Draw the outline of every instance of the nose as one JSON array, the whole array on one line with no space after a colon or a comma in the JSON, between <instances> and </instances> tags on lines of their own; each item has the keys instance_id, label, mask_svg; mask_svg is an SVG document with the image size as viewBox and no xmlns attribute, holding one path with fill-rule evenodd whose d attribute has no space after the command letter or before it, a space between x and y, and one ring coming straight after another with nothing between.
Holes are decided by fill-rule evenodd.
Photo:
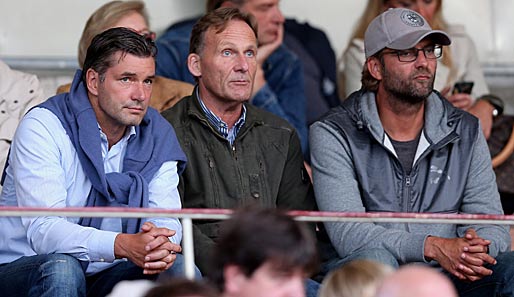
<instances>
[{"instance_id":1,"label":"nose","mask_svg":"<svg viewBox=\"0 0 514 297\"><path fill-rule=\"evenodd\" d=\"M418 50L417 55L415 62L416 67L423 67L427 65L428 64L428 60L425 55L423 50Z\"/></svg>"},{"instance_id":2,"label":"nose","mask_svg":"<svg viewBox=\"0 0 514 297\"><path fill-rule=\"evenodd\" d=\"M235 65L235 71L243 72L247 72L249 69L249 63L245 54L244 53L240 55L238 55Z\"/></svg>"},{"instance_id":3,"label":"nose","mask_svg":"<svg viewBox=\"0 0 514 297\"><path fill-rule=\"evenodd\" d=\"M138 83L134 84L133 89L132 96L132 100L143 101L150 97L151 91L151 86L146 85L143 81Z\"/></svg>"},{"instance_id":4,"label":"nose","mask_svg":"<svg viewBox=\"0 0 514 297\"><path fill-rule=\"evenodd\" d=\"M277 4L274 9L273 12L273 16L272 21L276 22L277 23L283 24L285 22L285 18Z\"/></svg>"}]
</instances>

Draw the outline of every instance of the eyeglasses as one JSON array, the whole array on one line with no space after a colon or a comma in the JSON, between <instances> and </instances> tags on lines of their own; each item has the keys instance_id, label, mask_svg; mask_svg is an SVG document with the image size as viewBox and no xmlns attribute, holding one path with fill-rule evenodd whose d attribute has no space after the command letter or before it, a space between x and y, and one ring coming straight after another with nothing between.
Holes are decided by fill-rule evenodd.
<instances>
[{"instance_id":1,"label":"eyeglasses","mask_svg":"<svg viewBox=\"0 0 514 297\"><path fill-rule=\"evenodd\" d=\"M392 54L397 55L399 62L412 62L416 60L420 51L422 51L426 59L439 59L442 55L442 45L435 45L433 46L428 46L420 49L416 48L413 48L405 50L397 50L386 52L382 52L382 54Z\"/></svg>"}]
</instances>

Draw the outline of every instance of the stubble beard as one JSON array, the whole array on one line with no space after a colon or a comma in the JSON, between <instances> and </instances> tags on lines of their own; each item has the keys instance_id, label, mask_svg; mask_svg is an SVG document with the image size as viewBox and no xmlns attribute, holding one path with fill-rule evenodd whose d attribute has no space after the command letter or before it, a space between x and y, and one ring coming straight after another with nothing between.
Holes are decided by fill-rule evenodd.
<instances>
[{"instance_id":1,"label":"stubble beard","mask_svg":"<svg viewBox=\"0 0 514 297\"><path fill-rule=\"evenodd\" d=\"M430 79L424 82L416 83L414 77L420 74L429 74L428 69L421 69L412 74L406 79L401 79L395 76L384 68L383 69L384 76L382 81L384 85L384 89L395 98L402 103L410 105L418 105L426 100L433 90L434 82L434 75L431 75Z\"/></svg>"}]
</instances>

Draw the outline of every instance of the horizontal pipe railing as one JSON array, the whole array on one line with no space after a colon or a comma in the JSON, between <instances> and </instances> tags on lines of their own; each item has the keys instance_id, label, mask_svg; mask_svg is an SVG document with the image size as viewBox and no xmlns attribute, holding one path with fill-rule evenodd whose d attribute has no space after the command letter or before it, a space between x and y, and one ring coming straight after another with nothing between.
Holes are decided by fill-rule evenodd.
<instances>
[{"instance_id":1,"label":"horizontal pipe railing","mask_svg":"<svg viewBox=\"0 0 514 297\"><path fill-rule=\"evenodd\" d=\"M157 218L181 218L183 233L182 244L186 278L194 279L194 249L192 220L207 220L216 219L221 220L228 219L234 211L230 209L168 209L112 207L48 208L13 207L0 207L0 217L25 217L48 216L73 217L95 217L144 218L148 217ZM331 212L309 211L288 211L289 215L300 221L317 222L335 221L346 222L370 222L425 223L461 224L483 224L514 225L514 215L463 214L419 213L365 212Z\"/></svg>"},{"instance_id":2,"label":"horizontal pipe railing","mask_svg":"<svg viewBox=\"0 0 514 297\"><path fill-rule=\"evenodd\" d=\"M411 222L420 223L467 224L489 224L514 225L514 215L467 214L423 213L372 212L338 212L316 211L288 211L288 214L300 221L320 222L325 221L381 222L394 222L407 223ZM106 207L85 207L53 208L9 207L0 207L0 216L23 216L27 217L51 215L70 217L85 217L86 212L88 217L108 217L131 218L149 217L170 218L190 218L194 220L227 219L234 211L230 209L166 209L144 208Z\"/></svg>"}]
</instances>

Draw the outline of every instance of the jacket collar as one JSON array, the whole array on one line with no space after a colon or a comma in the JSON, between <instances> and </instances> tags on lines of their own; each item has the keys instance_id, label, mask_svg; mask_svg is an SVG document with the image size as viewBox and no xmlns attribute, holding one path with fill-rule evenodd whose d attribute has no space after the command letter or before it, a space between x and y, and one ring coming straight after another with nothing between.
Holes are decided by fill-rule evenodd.
<instances>
[{"instance_id":1,"label":"jacket collar","mask_svg":"<svg viewBox=\"0 0 514 297\"><path fill-rule=\"evenodd\" d=\"M450 135L454 130L463 115L436 91L433 91L426 100L425 104L425 121L423 129L423 133L429 143L434 144L438 143ZM342 106L350 112L352 118L358 127L367 127L374 138L383 143L385 138L385 132L379 117L376 102L375 93L361 90L352 94L347 101Z\"/></svg>"},{"instance_id":2,"label":"jacket collar","mask_svg":"<svg viewBox=\"0 0 514 297\"><path fill-rule=\"evenodd\" d=\"M187 115L197 118L201 123L210 127L214 131L221 136L215 127L212 126L207 118L200 105L197 94L198 85L196 85L191 96L186 108ZM264 124L264 119L259 115L260 113L256 109L258 108L248 103L243 103L246 109L246 118L244 124L240 130L236 139L245 134L251 127Z\"/></svg>"}]
</instances>

